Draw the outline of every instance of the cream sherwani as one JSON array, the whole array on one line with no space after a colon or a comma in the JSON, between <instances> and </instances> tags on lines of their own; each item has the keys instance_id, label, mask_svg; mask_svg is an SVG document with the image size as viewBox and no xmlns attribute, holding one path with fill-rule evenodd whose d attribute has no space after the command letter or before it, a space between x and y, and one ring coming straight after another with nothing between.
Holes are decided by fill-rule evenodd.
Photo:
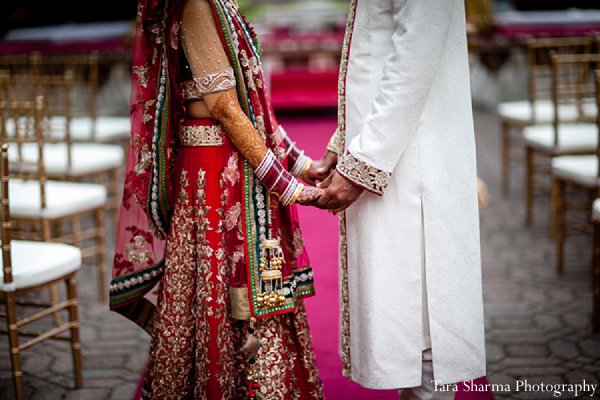
<instances>
[{"instance_id":1,"label":"cream sherwani","mask_svg":"<svg viewBox=\"0 0 600 400\"><path fill-rule=\"evenodd\" d=\"M469 81L464 5L463 0L352 0L340 76L340 113L339 128L329 147L339 153L338 172L367 189L341 218L342 349L346 375L364 386L374 388L398 388L421 385L421 361L424 338L423 320L429 321L435 380L444 383L457 382L485 375L485 354L474 136Z\"/></svg>"}]
</instances>

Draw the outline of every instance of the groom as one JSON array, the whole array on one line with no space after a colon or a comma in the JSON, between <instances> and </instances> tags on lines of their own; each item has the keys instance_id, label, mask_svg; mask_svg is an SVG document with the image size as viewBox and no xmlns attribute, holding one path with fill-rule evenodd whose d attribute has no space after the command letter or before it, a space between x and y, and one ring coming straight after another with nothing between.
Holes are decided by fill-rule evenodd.
<instances>
[{"instance_id":1,"label":"groom","mask_svg":"<svg viewBox=\"0 0 600 400\"><path fill-rule=\"evenodd\" d=\"M308 171L306 180L326 189L317 205L341 214L340 260L342 313L342 354L345 376L366 387L381 389L402 388L402 399L433 398L434 379L439 384L459 382L485 375L485 356L474 136L469 81L464 5L463 0L352 0L340 68L338 129L330 141L327 154Z\"/></svg>"}]
</instances>

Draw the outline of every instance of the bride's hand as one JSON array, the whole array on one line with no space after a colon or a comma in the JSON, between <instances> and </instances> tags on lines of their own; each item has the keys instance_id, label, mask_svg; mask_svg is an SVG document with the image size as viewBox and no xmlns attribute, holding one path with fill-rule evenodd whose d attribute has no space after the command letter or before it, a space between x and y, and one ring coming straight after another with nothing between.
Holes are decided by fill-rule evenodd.
<instances>
[{"instance_id":1,"label":"bride's hand","mask_svg":"<svg viewBox=\"0 0 600 400\"><path fill-rule=\"evenodd\" d=\"M304 186L303 190L296 201L297 204L304 205L315 205L317 201L320 197L323 194L324 190L319 188L308 186Z\"/></svg>"}]
</instances>

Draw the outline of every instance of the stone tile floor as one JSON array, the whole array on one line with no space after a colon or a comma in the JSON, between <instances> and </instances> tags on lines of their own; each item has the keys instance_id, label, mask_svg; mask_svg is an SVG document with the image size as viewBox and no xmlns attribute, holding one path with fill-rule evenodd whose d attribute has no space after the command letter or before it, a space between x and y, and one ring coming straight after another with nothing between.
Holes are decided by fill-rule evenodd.
<instances>
[{"instance_id":1,"label":"stone tile floor","mask_svg":"<svg viewBox=\"0 0 600 400\"><path fill-rule=\"evenodd\" d=\"M554 267L554 246L547 233L548 202L541 198L536 204L536 221L532 228L525 228L523 222L523 197L521 171L513 171L513 190L509 196L501 196L499 189L499 141L497 118L485 112L476 112L475 119L478 142L479 173L489 186L492 197L492 203L481 211L483 271L486 314L488 373L491 384L509 385L511 392L496 391L497 398L524 399L556 399L550 392L515 391L516 380L527 380L528 384L600 383L600 335L592 332L590 323L591 303L590 277L592 242L589 236L569 238L567 245L567 260L564 274L558 277ZM149 340L146 334L116 314L108 312L107 305L98 302L94 266L84 266L79 275L80 316L84 363L85 390L73 390L69 347L66 343L46 342L23 353L23 367L28 399L129 400L135 390L146 355ZM13 399L7 339L2 335L0 344L0 399ZM561 398L573 398L573 393L563 392Z\"/></svg>"}]
</instances>

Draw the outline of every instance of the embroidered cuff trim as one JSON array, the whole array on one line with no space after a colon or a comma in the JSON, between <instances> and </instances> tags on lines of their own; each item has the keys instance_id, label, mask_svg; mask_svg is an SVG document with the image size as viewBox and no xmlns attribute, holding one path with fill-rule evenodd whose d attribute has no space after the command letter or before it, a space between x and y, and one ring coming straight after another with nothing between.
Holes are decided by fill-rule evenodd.
<instances>
[{"instance_id":1,"label":"embroidered cuff trim","mask_svg":"<svg viewBox=\"0 0 600 400\"><path fill-rule=\"evenodd\" d=\"M339 150L343 147L342 142L343 138L339 130L340 129L337 129L330 139L327 146L327 151L333 152L334 153L339 156L342 151Z\"/></svg>"},{"instance_id":2,"label":"embroidered cuff trim","mask_svg":"<svg viewBox=\"0 0 600 400\"><path fill-rule=\"evenodd\" d=\"M187 100L196 100L200 99L207 94L225 91L236 87L236 81L233 69L229 68L226 70L199 76L194 76L192 80L182 82L181 87L183 98Z\"/></svg>"},{"instance_id":3,"label":"embroidered cuff trim","mask_svg":"<svg viewBox=\"0 0 600 400\"><path fill-rule=\"evenodd\" d=\"M382 170L380 170L361 160L352 155L349 151L346 151L345 155L341 157L336 168L339 173L346 178L357 185L369 191L378 195L382 195L384 192L389 182L391 174Z\"/></svg>"}]
</instances>

